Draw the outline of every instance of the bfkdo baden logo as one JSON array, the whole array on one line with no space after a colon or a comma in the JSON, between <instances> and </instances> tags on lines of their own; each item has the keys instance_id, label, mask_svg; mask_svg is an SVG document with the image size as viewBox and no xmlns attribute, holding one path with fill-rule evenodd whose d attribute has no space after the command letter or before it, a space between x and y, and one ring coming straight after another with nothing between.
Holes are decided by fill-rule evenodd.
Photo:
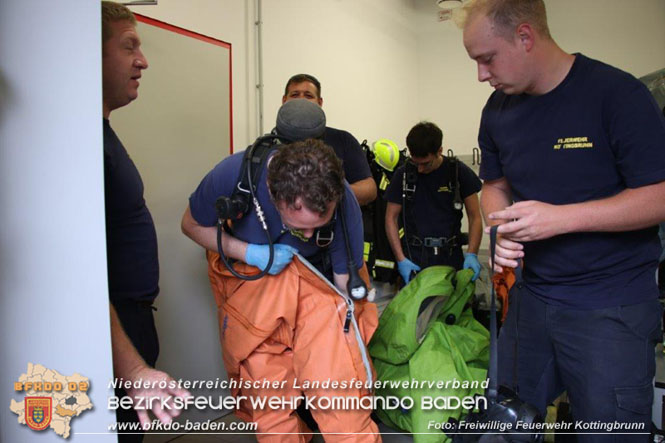
<instances>
[{"instance_id":1,"label":"bfkdo baden logo","mask_svg":"<svg viewBox=\"0 0 665 443\"><path fill-rule=\"evenodd\" d=\"M18 415L18 423L26 425L34 431L43 431L50 428L57 434L67 439L71 432L71 421L87 410L92 409L93 405L87 394L90 387L89 379L77 373L70 376L64 376L56 371L37 364L28 363L27 372L21 375L14 385L14 393L26 395L21 401L11 400L10 407L11 411Z\"/></svg>"},{"instance_id":2,"label":"bfkdo baden logo","mask_svg":"<svg viewBox=\"0 0 665 443\"><path fill-rule=\"evenodd\" d=\"M48 397L25 397L24 401L25 413L25 420L27 425L32 429L38 431L46 429L50 424L52 416L51 412L52 408L52 398Z\"/></svg>"}]
</instances>

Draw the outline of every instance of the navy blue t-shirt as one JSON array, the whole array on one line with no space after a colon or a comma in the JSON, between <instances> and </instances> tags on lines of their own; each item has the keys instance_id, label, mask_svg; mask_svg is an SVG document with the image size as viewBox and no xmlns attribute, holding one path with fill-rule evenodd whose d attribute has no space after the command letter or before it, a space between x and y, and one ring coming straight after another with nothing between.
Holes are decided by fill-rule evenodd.
<instances>
[{"instance_id":1,"label":"navy blue t-shirt","mask_svg":"<svg viewBox=\"0 0 665 443\"><path fill-rule=\"evenodd\" d=\"M193 217L200 225L209 227L217 224L216 200L220 195L230 196L238 180L244 152L239 152L226 158L216 165L203 179L189 199L190 209ZM262 171L258 189L258 200L264 212L272 242L293 246L305 257L313 257L321 248L317 247L314 236L306 242L293 235L283 226L279 213L270 199L267 184L267 166ZM346 190L344 200L345 213L349 235L350 246L356 265L360 268L363 262L363 231L360 207L348 184L344 183ZM267 239L253 208L252 210L240 220L234 223L234 236L243 241L256 244L268 244ZM334 237L329 247L334 272L338 274L347 274L347 256L341 220L335 220L334 225Z\"/></svg>"},{"instance_id":2,"label":"navy blue t-shirt","mask_svg":"<svg viewBox=\"0 0 665 443\"><path fill-rule=\"evenodd\" d=\"M415 235L421 238L430 237L451 237L460 233L463 210L454 210L454 195L452 169L449 165L450 160L444 157L444 161L440 167L428 174L417 173L416 191L412 201L408 203L405 215L408 219L408 226L415 226L416 232L406 232L410 235ZM480 191L481 183L477 175L467 166L462 162L458 160L458 168L460 192L462 199ZM406 166L402 166L396 170L383 198L390 202L403 205L402 191L403 187L403 178Z\"/></svg>"},{"instance_id":3,"label":"navy blue t-shirt","mask_svg":"<svg viewBox=\"0 0 665 443\"><path fill-rule=\"evenodd\" d=\"M338 158L342 160L346 179L350 184L371 177L371 172L367 161L366 156L355 137L348 132L334 128L326 127L322 138L325 143L333 148Z\"/></svg>"},{"instance_id":4,"label":"navy blue t-shirt","mask_svg":"<svg viewBox=\"0 0 665 443\"><path fill-rule=\"evenodd\" d=\"M647 88L632 76L606 64L576 54L576 59L567 77L553 90L541 96L518 95L510 96L498 91L492 94L483 110L479 139L482 156L480 175L483 180L493 180L505 177L510 185L514 201L535 200L557 205L569 204L611 197L628 188L636 188L665 180L665 121ZM658 296L654 277L659 251L657 227L625 232L595 232L573 233L524 244L524 279L528 288L549 303L586 308L599 308L638 303Z\"/></svg>"},{"instance_id":5,"label":"navy blue t-shirt","mask_svg":"<svg viewBox=\"0 0 665 443\"><path fill-rule=\"evenodd\" d=\"M145 203L143 183L136 167L110 125L108 119L103 120L104 135L105 203L109 294L112 302L129 301L152 301L158 294L159 267L156 232L151 215Z\"/></svg>"}]
</instances>

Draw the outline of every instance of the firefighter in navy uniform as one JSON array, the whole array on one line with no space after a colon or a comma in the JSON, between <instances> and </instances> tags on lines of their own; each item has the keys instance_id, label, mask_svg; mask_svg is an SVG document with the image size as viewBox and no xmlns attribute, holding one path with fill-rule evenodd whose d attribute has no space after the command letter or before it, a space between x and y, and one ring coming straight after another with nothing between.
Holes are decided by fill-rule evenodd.
<instances>
[{"instance_id":1,"label":"firefighter in navy uniform","mask_svg":"<svg viewBox=\"0 0 665 443\"><path fill-rule=\"evenodd\" d=\"M459 269L473 269L475 281L481 269L477 256L482 234L482 221L479 206L478 192L481 188L481 181L471 169L453 157L443 157L442 132L434 123L422 122L414 126L407 136L406 142L411 158L407 163L396 171L385 195L387 202L385 225L387 237L398 264L398 270L404 282L408 283L414 274L424 268L435 265L447 265ZM460 232L464 208L467 214L469 230L468 237ZM468 242L467 252L463 253L462 246ZM400 236L400 225L405 229Z\"/></svg>"},{"instance_id":2,"label":"firefighter in navy uniform","mask_svg":"<svg viewBox=\"0 0 665 443\"><path fill-rule=\"evenodd\" d=\"M401 152L396 144L388 139L379 139L370 147L365 139L361 146L365 152L370 169L378 190L378 198L372 202L362 207L364 231L364 256L370 275L374 281L396 283L399 275L396 261L385 231L385 217L387 203L383 197L391 181L396 169L405 164L406 150Z\"/></svg>"}]
</instances>

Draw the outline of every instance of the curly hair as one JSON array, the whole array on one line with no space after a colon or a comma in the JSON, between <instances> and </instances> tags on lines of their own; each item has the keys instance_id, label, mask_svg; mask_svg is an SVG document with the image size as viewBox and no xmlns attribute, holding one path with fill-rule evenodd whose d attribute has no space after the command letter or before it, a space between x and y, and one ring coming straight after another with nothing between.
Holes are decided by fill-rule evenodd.
<instances>
[{"instance_id":1,"label":"curly hair","mask_svg":"<svg viewBox=\"0 0 665 443\"><path fill-rule=\"evenodd\" d=\"M272 200L276 203L285 203L290 206L294 206L297 199L301 199L307 209L324 216L330 202L340 202L345 192L343 164L331 147L316 138L280 146L268 164L268 172L267 176L268 186Z\"/></svg>"}]
</instances>

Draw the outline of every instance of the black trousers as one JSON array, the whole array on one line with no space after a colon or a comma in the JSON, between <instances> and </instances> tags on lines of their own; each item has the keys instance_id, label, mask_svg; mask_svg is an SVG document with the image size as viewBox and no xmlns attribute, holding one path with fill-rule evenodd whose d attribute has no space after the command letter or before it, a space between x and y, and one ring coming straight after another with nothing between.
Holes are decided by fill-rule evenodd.
<instances>
[{"instance_id":1,"label":"black trousers","mask_svg":"<svg viewBox=\"0 0 665 443\"><path fill-rule=\"evenodd\" d=\"M154 367L159 353L159 344L156 330L154 322L153 309L152 305L147 303L125 302L113 303L121 323L127 335L140 355L150 367ZM126 410L119 407L116 411L116 418L118 423L139 423L138 417L136 413L133 409ZM143 440L143 434L137 431L118 431L118 441L121 443L141 443ZM115 395L121 398L127 395L126 391L122 389L115 389Z\"/></svg>"},{"instance_id":2,"label":"black trousers","mask_svg":"<svg viewBox=\"0 0 665 443\"><path fill-rule=\"evenodd\" d=\"M662 309L657 299L642 303L598 309L585 310L547 304L531 292L521 281L511 288L509 313L499 335L498 347L499 383L511 388L516 387L522 400L535 406L544 414L547 406L565 390L569 397L574 427L564 432L579 433L576 440L581 443L611 442L620 443L649 441L653 395L653 379L655 372L655 346L661 336L660 322ZM593 429L590 425L603 424L627 424L641 429L607 431L603 429Z\"/></svg>"},{"instance_id":3,"label":"black trousers","mask_svg":"<svg viewBox=\"0 0 665 443\"><path fill-rule=\"evenodd\" d=\"M434 252L434 248L422 246L409 245L408 247L411 254L411 260L423 269L431 266L440 265L450 266L458 270L462 269L464 262L463 252L461 247L455 247L451 249L439 248L439 254L435 255Z\"/></svg>"}]
</instances>

